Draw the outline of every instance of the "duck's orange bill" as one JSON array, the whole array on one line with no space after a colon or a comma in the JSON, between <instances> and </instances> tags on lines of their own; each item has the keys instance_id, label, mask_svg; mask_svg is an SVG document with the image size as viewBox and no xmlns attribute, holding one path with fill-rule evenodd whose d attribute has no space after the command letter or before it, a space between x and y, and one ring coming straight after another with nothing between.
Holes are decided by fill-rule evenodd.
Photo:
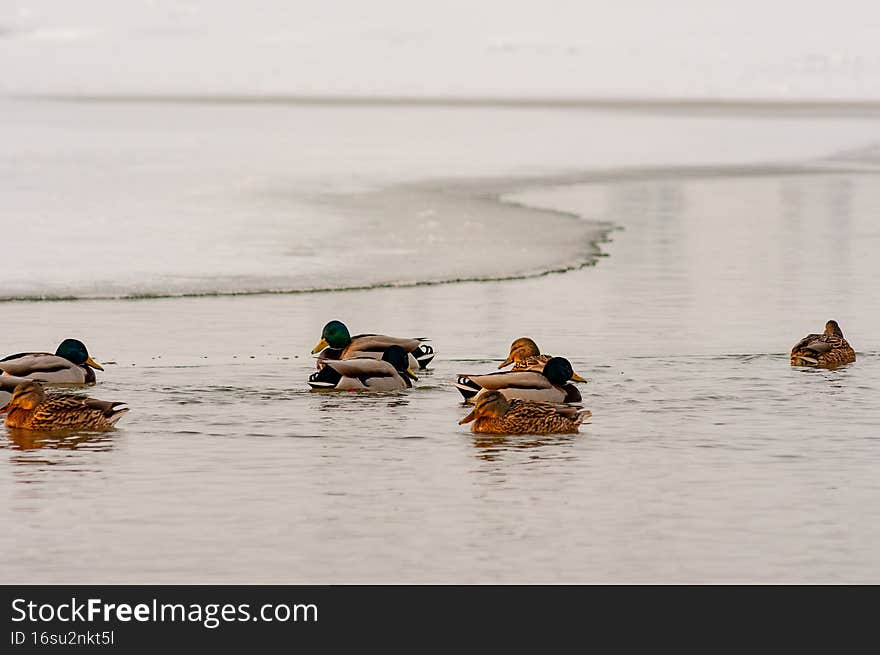
<instances>
[{"instance_id":1,"label":"duck's orange bill","mask_svg":"<svg viewBox=\"0 0 880 655\"><path fill-rule=\"evenodd\" d=\"M465 424L475 420L476 416L476 409L472 410L469 414L459 421L459 424Z\"/></svg>"}]
</instances>

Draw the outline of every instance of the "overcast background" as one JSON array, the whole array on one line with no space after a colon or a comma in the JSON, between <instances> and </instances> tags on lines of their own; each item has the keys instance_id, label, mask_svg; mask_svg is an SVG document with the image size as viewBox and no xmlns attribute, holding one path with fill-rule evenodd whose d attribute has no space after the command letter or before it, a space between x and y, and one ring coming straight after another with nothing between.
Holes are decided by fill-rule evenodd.
<instances>
[{"instance_id":1,"label":"overcast background","mask_svg":"<svg viewBox=\"0 0 880 655\"><path fill-rule=\"evenodd\" d=\"M787 0L706 1L586 0L563 2L497 0L425 2L411 0L212 2L177 0L0 0L0 93L184 93L277 94L594 96L880 99L880 25L876 0L821 1Z\"/></svg>"}]
</instances>

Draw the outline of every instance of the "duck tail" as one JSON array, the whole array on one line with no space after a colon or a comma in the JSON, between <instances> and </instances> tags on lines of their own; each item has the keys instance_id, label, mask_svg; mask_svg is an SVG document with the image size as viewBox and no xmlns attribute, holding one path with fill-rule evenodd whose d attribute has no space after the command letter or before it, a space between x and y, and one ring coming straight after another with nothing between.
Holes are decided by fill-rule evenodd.
<instances>
[{"instance_id":1,"label":"duck tail","mask_svg":"<svg viewBox=\"0 0 880 655\"><path fill-rule=\"evenodd\" d=\"M112 413L107 416L108 422L112 425L116 423L122 416L130 411L130 408L126 406L113 407ZM115 403L115 405L124 405L124 403Z\"/></svg>"},{"instance_id":2,"label":"duck tail","mask_svg":"<svg viewBox=\"0 0 880 655\"><path fill-rule=\"evenodd\" d=\"M469 401L478 394L481 389L479 385L472 381L465 375L459 375L456 382L452 383L459 391L462 395L465 401Z\"/></svg>"},{"instance_id":3,"label":"duck tail","mask_svg":"<svg viewBox=\"0 0 880 655\"><path fill-rule=\"evenodd\" d=\"M425 369L428 365L432 361L436 354L433 348L429 345L423 344L416 348L411 353L418 363L420 369Z\"/></svg>"},{"instance_id":4,"label":"duck tail","mask_svg":"<svg viewBox=\"0 0 880 655\"><path fill-rule=\"evenodd\" d=\"M325 366L309 376L308 383L313 389L321 389L334 388L340 381L342 375L331 366Z\"/></svg>"}]
</instances>

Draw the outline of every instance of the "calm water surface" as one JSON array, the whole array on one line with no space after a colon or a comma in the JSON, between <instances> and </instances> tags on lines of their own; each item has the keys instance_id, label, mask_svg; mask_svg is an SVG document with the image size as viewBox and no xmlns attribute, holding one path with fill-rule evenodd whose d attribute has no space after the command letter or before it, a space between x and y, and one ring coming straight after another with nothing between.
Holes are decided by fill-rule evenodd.
<instances>
[{"instance_id":1,"label":"calm water surface","mask_svg":"<svg viewBox=\"0 0 880 655\"><path fill-rule=\"evenodd\" d=\"M0 427L1 576L4 582L520 582L880 581L880 312L877 295L880 200L875 158L870 150L831 162L804 161L797 175L763 170L659 167L656 153L649 173L629 168L574 183L509 192L506 200L533 208L534 216L612 226L596 266L523 280L264 296L2 303L4 352L51 347L66 336L81 336L107 369L90 395L129 401L133 408L115 432L55 439L9 433ZM456 423L466 412L451 382L456 373L493 370L515 337L532 336L548 353L566 355L591 382L581 388L594 418L576 435L545 437L476 437ZM342 318L353 330L433 337L438 357L413 391L377 396L309 392L304 381L315 365L308 353L329 318ZM859 353L856 364L835 371L791 369L786 354L795 340L836 318ZM752 134L756 152L767 134L787 134L789 156L808 148L797 136L833 133L829 124L746 125L696 120L704 134ZM38 195L10 160L15 208L39 215ZM29 161L72 187L78 173L57 166L47 141ZM107 191L134 224L157 200L125 205L124 188ZM852 122L836 127L840 146L860 133L867 144L872 122ZM446 144L434 163L423 161L412 176L442 173L455 146ZM573 151L553 158L547 151L541 161L571 170L581 161ZM205 253L198 284L210 279L223 253ZM470 165L474 174L522 172L484 160ZM449 201L425 198L420 210L453 213ZM52 200L45 214L50 233L63 213ZM491 214L500 239L517 227ZM363 261L382 262L381 249L371 240ZM369 184L396 177L375 163ZM241 217L227 207L218 224L225 230ZM36 276L52 289L58 272L42 269ZM179 255L190 247L185 233L169 248ZM468 136L481 124L455 116ZM460 247L479 258L464 229ZM86 268L70 284L88 289ZM145 255L122 273L134 279ZM403 257L413 269L424 255L416 252ZM529 121L510 116L510 134ZM19 288L33 279L16 268ZM498 125L491 138L503 143L505 130ZM261 277L272 258L254 264ZM181 273L171 259L158 267ZM293 213L305 226L311 215Z\"/></svg>"},{"instance_id":2,"label":"calm water surface","mask_svg":"<svg viewBox=\"0 0 880 655\"><path fill-rule=\"evenodd\" d=\"M121 301L32 302L4 304L4 331L19 343L54 344L63 328L86 335L98 361L113 362L90 394L130 402L134 409L113 433L56 440L6 434L0 446L0 472L7 499L2 508L2 577L7 582L271 582L878 581L880 577L880 315L877 299L880 188L873 173L693 177L671 170L665 174L521 192L510 199L617 224L597 266L525 280L312 294ZM512 338L530 334L548 352L567 355L590 382L581 389L594 416L578 435L546 437L476 437L456 423L466 411L450 382L456 373L494 369ZM432 337L440 355L413 391L378 396L308 392L304 381L314 364L307 354L327 319L341 317L353 328ZM836 317L859 353L857 364L834 371L791 369L785 356L793 341Z\"/></svg>"}]
</instances>

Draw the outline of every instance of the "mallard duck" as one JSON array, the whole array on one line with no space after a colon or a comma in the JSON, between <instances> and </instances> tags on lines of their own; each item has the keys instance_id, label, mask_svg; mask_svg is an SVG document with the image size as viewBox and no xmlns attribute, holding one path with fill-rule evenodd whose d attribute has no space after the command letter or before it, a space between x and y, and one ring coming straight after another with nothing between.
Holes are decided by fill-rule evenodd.
<instances>
[{"instance_id":1,"label":"mallard duck","mask_svg":"<svg viewBox=\"0 0 880 655\"><path fill-rule=\"evenodd\" d=\"M16 387L7 405L3 410L6 414L5 423L7 427L41 431L53 431L79 429L100 431L111 429L123 414L129 411L129 407L124 407L125 403L104 401L76 395L46 394L41 383L34 381L26 381Z\"/></svg>"},{"instance_id":2,"label":"mallard duck","mask_svg":"<svg viewBox=\"0 0 880 655\"><path fill-rule=\"evenodd\" d=\"M371 357L379 359L390 346L395 345L404 349L409 355L410 364L408 368L426 368L435 356L433 348L423 343L427 338L400 338L374 334L363 334L352 337L346 325L339 321L334 320L327 323L322 330L321 339L312 351L312 355L319 352L318 369L328 360L342 360L354 357Z\"/></svg>"},{"instance_id":3,"label":"mallard duck","mask_svg":"<svg viewBox=\"0 0 880 655\"><path fill-rule=\"evenodd\" d=\"M466 401L471 402L483 392L496 390L501 392L509 399L517 399L553 403L575 403L581 401L581 395L575 386L569 383L575 375L568 360L561 357L554 357L549 359L541 372L532 370L499 372L482 375L459 374L457 382L453 383L463 395Z\"/></svg>"},{"instance_id":4,"label":"mallard duck","mask_svg":"<svg viewBox=\"0 0 880 655\"><path fill-rule=\"evenodd\" d=\"M58 347L55 354L35 352L10 355L0 361L0 370L6 374L50 383L69 384L90 384L96 381L94 369L104 370L89 354L84 344L77 339L65 339Z\"/></svg>"},{"instance_id":5,"label":"mallard duck","mask_svg":"<svg viewBox=\"0 0 880 655\"><path fill-rule=\"evenodd\" d=\"M517 339L511 343L509 354L506 360L498 366L498 370L504 368L512 363L514 365L511 371L533 370L538 371L543 371L544 365L553 357L550 355L542 354L535 341L527 337L523 337ZM578 382L586 382L587 380L577 374L573 374L572 380Z\"/></svg>"},{"instance_id":6,"label":"mallard duck","mask_svg":"<svg viewBox=\"0 0 880 655\"><path fill-rule=\"evenodd\" d=\"M314 389L358 390L377 391L393 391L412 387L412 380L418 379L409 367L408 353L401 346L393 345L386 349L379 360L371 357L358 357L341 360L326 360L325 366L310 376L308 383Z\"/></svg>"},{"instance_id":7,"label":"mallard duck","mask_svg":"<svg viewBox=\"0 0 880 655\"><path fill-rule=\"evenodd\" d=\"M828 320L823 334L809 334L793 346L790 356L790 362L792 366L796 365L817 367L832 368L855 361L856 357L855 352L845 338L836 320Z\"/></svg>"},{"instance_id":8,"label":"mallard duck","mask_svg":"<svg viewBox=\"0 0 880 655\"><path fill-rule=\"evenodd\" d=\"M591 412L574 406L536 402L515 399L509 400L500 391L490 391L478 396L474 409L467 416L460 420L459 424L473 423L470 431L478 433L515 434L545 434L577 432L582 421L591 416Z\"/></svg>"}]
</instances>

